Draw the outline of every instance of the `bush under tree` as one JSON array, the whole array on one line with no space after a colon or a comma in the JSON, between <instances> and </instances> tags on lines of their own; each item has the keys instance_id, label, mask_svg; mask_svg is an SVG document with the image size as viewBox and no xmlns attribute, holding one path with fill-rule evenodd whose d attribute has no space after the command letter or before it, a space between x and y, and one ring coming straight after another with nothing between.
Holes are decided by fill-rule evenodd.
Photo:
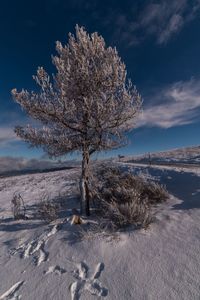
<instances>
[{"instance_id":1,"label":"bush under tree","mask_svg":"<svg viewBox=\"0 0 200 300\"><path fill-rule=\"evenodd\" d=\"M93 176L93 180L91 184L93 185L93 192L94 206L97 212L105 222L105 226L109 226L113 228L119 228L133 224L140 227L146 227L152 220L152 207L167 200L168 194L165 188L157 183L144 180L144 179L138 176L125 172L116 167L112 167L102 166L96 170Z\"/></svg>"}]
</instances>

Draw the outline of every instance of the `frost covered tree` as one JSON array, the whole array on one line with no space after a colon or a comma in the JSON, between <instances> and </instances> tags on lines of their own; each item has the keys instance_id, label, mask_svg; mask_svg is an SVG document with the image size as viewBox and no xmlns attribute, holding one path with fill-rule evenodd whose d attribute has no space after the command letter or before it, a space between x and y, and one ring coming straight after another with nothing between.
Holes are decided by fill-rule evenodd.
<instances>
[{"instance_id":1,"label":"frost covered tree","mask_svg":"<svg viewBox=\"0 0 200 300\"><path fill-rule=\"evenodd\" d=\"M37 69L37 75L33 77L38 86L37 91L28 91L23 89L19 92L15 89L12 90L12 94L16 102L33 118L40 121L44 125L36 129L29 125L25 127L18 126L15 129L16 134L24 140L28 142L33 146L40 146L49 156L54 157L63 155L73 151L79 151L82 155L82 173L80 182L81 198L81 208L82 214L89 215L89 200L90 196L89 185L89 163L91 155L97 151L112 149L123 145L125 140L124 135L125 131L132 129L134 125L135 118L141 106L141 98L136 89L126 77L126 67L118 55L116 48L106 47L104 39L96 32L90 35L81 27L77 25L75 36L70 33L67 45L63 45L59 42L56 43L57 56L52 57L52 61L56 69L56 73L50 77L42 66Z\"/></svg>"}]
</instances>

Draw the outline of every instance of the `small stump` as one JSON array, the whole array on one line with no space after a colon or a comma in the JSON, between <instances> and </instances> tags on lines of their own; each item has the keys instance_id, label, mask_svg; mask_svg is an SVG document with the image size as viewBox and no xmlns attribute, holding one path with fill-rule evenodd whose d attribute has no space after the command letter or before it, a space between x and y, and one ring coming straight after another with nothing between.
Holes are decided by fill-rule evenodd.
<instances>
[{"instance_id":1,"label":"small stump","mask_svg":"<svg viewBox=\"0 0 200 300\"><path fill-rule=\"evenodd\" d=\"M72 218L71 225L79 225L83 223L83 221L79 215L73 215Z\"/></svg>"}]
</instances>

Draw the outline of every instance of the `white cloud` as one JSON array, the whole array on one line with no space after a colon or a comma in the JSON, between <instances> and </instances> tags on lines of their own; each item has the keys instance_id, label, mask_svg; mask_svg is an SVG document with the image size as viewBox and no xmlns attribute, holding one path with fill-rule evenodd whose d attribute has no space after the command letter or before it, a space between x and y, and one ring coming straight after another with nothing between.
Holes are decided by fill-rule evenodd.
<instances>
[{"instance_id":1,"label":"white cloud","mask_svg":"<svg viewBox=\"0 0 200 300\"><path fill-rule=\"evenodd\" d=\"M18 139L15 133L14 132L14 128L10 127L0 127L0 147L2 148L8 146L13 142L17 141Z\"/></svg>"},{"instance_id":2,"label":"white cloud","mask_svg":"<svg viewBox=\"0 0 200 300\"><path fill-rule=\"evenodd\" d=\"M179 126L189 124L200 121L200 79L196 79L192 78L191 80L185 82L183 81L178 82L161 90L157 91L157 93L154 98L157 102L161 99L162 103L153 105L144 109L142 113L138 118L137 127L146 126L155 126L165 128L169 128L175 126Z\"/></svg>"},{"instance_id":3,"label":"white cloud","mask_svg":"<svg viewBox=\"0 0 200 300\"><path fill-rule=\"evenodd\" d=\"M26 114L22 114L10 111L6 111L4 112L3 113L3 118L1 119L0 126L0 148L4 148L12 145L12 143L20 140L20 138L16 136L14 130L17 125L23 126L28 124L32 124L32 125L37 127L39 123L39 121L35 120L30 117L25 115Z\"/></svg>"}]
</instances>

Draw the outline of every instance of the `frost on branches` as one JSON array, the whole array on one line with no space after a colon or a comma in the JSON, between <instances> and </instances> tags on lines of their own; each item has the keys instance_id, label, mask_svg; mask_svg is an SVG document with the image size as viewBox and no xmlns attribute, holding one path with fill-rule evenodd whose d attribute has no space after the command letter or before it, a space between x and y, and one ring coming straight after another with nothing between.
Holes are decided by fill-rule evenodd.
<instances>
[{"instance_id":1,"label":"frost on branches","mask_svg":"<svg viewBox=\"0 0 200 300\"><path fill-rule=\"evenodd\" d=\"M37 75L33 77L39 87L39 92L29 91L23 89L19 92L15 89L12 90L12 94L16 102L33 118L40 121L44 125L40 129L29 126L25 127L15 127L16 134L24 140L28 142L33 146L41 146L46 153L50 156L60 156L72 151L80 151L82 154L82 174L80 183L81 195L81 210L83 214L89 215L89 201L90 195L88 181L89 183L89 161L92 154L97 151L112 149L121 146L125 143L124 132L133 128L135 118L141 106L141 98L136 89L131 82L126 80L126 67L118 55L116 48L106 47L103 37L95 33L90 35L80 26L76 25L76 35L69 34L69 40L67 45L63 45L59 42L56 43L57 56L53 57L52 60L56 68L56 74L50 77L42 66L37 69Z\"/></svg>"}]
</instances>

